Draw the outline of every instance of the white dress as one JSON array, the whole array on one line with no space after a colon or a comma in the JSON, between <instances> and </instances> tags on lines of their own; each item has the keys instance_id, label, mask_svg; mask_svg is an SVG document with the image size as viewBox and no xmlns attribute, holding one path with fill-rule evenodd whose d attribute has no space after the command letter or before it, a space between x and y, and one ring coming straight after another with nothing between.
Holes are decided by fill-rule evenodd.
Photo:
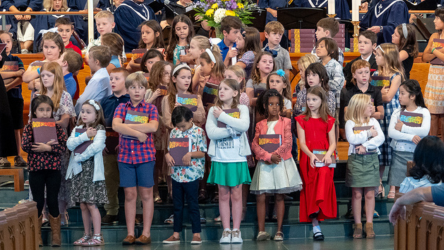
<instances>
[{"instance_id":1,"label":"white dress","mask_svg":"<svg viewBox=\"0 0 444 250\"><path fill-rule=\"evenodd\" d=\"M288 160L283 160L278 164L272 164L268 165L263 161L259 161L256 168L251 184L250 189L251 193L258 195L266 193L273 194L285 194L293 192L302 190L302 181L298 172L296 164L291 156ZM271 121L267 123L268 127L267 134L275 134L274 128L278 121Z\"/></svg>"}]
</instances>

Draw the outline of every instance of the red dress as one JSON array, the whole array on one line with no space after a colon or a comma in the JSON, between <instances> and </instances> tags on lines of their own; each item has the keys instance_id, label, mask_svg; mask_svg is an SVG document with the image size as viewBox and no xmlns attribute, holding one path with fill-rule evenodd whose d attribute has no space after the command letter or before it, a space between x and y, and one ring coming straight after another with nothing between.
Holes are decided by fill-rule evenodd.
<instances>
[{"instance_id":1,"label":"red dress","mask_svg":"<svg viewBox=\"0 0 444 250\"><path fill-rule=\"evenodd\" d=\"M333 179L334 173L334 168L324 167L310 167L310 159L301 149L300 156L300 172L303 183L303 188L300 195L300 222L311 222L309 215L319 211L317 218L320 221L337 217L337 206L335 188ZM320 118L311 118L307 121L304 120L305 115L301 115L295 118L297 122L305 131L305 139L307 147L311 152L315 149L322 149L326 150L329 148L328 133L333 127L335 119L329 115L327 123Z\"/></svg>"}]
</instances>

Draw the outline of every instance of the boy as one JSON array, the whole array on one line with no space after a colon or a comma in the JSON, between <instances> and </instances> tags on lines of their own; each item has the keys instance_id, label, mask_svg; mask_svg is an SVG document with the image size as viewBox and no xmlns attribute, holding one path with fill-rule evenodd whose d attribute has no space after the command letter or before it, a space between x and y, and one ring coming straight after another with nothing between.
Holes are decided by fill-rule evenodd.
<instances>
[{"instance_id":1,"label":"boy","mask_svg":"<svg viewBox=\"0 0 444 250\"><path fill-rule=\"evenodd\" d=\"M119 104L115 111L112 126L113 130L121 135L119 141L119 149L118 160L120 176L120 186L124 188L125 198L125 215L128 234L122 243L123 245L140 244L151 244L150 229L153 217L154 206L153 195L155 155L156 151L154 145L152 135L158 128L158 112L155 106L144 101L147 85L147 80L141 73L134 73L129 75L125 81L125 85L130 97L130 101L124 104ZM136 199L138 191L143 203L143 231L140 237L136 239L134 229L136 210ZM124 123L127 116L127 111L133 111L145 113L148 121L141 124L132 124ZM137 138L137 140L125 138L124 136L129 136Z\"/></svg>"},{"instance_id":2,"label":"boy","mask_svg":"<svg viewBox=\"0 0 444 250\"><path fill-rule=\"evenodd\" d=\"M287 49L281 47L280 43L285 30L283 26L279 21L273 21L266 24L265 29L265 37L269 40L262 50L272 53L274 58L276 69L283 69L286 74L286 78L289 79L290 71L292 68L291 60Z\"/></svg>"},{"instance_id":3,"label":"boy","mask_svg":"<svg viewBox=\"0 0 444 250\"><path fill-rule=\"evenodd\" d=\"M361 55L350 62L346 64L343 70L346 83L346 89L349 90L355 86L351 81L352 79L351 67L356 60L362 59L367 61L370 63L372 72L377 69L377 65L375 60L375 56L372 51L375 50L377 43L377 35L371 31L367 30L359 33L358 37L358 41L359 45L358 44L359 51Z\"/></svg>"},{"instance_id":4,"label":"boy","mask_svg":"<svg viewBox=\"0 0 444 250\"><path fill-rule=\"evenodd\" d=\"M223 34L224 38L218 45L221 51L222 59L225 61L228 51L231 51L232 48L236 48L236 43L235 43L237 39L242 27L242 23L240 19L238 17L228 16L222 19L220 28ZM234 51L230 54L230 58L233 57L237 57L237 50L232 50Z\"/></svg>"},{"instance_id":5,"label":"boy","mask_svg":"<svg viewBox=\"0 0 444 250\"><path fill-rule=\"evenodd\" d=\"M339 24L337 20L336 19L327 17L320 20L319 20L317 24L316 37L318 41L323 37L332 38L339 32ZM338 47L338 60L337 60L341 66L343 65L344 59L343 51ZM314 47L312 53L312 54L316 55L316 47Z\"/></svg>"},{"instance_id":6,"label":"boy","mask_svg":"<svg viewBox=\"0 0 444 250\"><path fill-rule=\"evenodd\" d=\"M110 49L106 46L94 46L89 51L89 56L88 63L90 67L92 72L95 72L85 89L83 93L79 98L75 106L77 116L80 112L80 111L83 104L86 100L93 99L98 102L99 102L105 97L112 93L110 85L109 75L106 69L111 60L111 54Z\"/></svg>"},{"instance_id":7,"label":"boy","mask_svg":"<svg viewBox=\"0 0 444 250\"><path fill-rule=\"evenodd\" d=\"M115 10L115 16L117 25L114 31L121 36L125 42L126 52L130 54L133 49L137 49L141 34L139 26L145 21L155 19L155 15L152 9L148 5L144 4L144 0L126 0Z\"/></svg>"},{"instance_id":8,"label":"boy","mask_svg":"<svg viewBox=\"0 0 444 250\"><path fill-rule=\"evenodd\" d=\"M6 43L6 48L5 48L7 56L4 61L14 61L18 63L15 69L7 68L7 65L3 65L3 67L0 73L4 81L8 97L9 106L10 106L15 137L17 149L17 154L14 158L14 166L19 167L26 167L26 163L21 155L21 130L24 126L23 121L23 117L24 101L22 95L22 90L21 86L22 82L22 76L24 72L24 66L22 60L18 57L11 55L12 43L12 34L4 31L0 31L0 38L2 43ZM6 166L10 166L10 162L8 161L6 157L0 157L0 165Z\"/></svg>"},{"instance_id":9,"label":"boy","mask_svg":"<svg viewBox=\"0 0 444 250\"><path fill-rule=\"evenodd\" d=\"M83 60L81 55L80 55L75 51L71 49L67 49L60 57L57 61L62 68L62 71L64 76L65 86L67 90L67 91L71 96L74 100L75 93L77 92L77 83L74 78L72 74L77 74L78 72L81 68L83 64Z\"/></svg>"},{"instance_id":10,"label":"boy","mask_svg":"<svg viewBox=\"0 0 444 250\"><path fill-rule=\"evenodd\" d=\"M64 43L65 49L72 49L79 54L82 55L80 48L74 45L73 44L70 40L74 32L74 26L70 19L65 17L61 17L56 20L55 25L57 29L58 34L61 36Z\"/></svg>"}]
</instances>

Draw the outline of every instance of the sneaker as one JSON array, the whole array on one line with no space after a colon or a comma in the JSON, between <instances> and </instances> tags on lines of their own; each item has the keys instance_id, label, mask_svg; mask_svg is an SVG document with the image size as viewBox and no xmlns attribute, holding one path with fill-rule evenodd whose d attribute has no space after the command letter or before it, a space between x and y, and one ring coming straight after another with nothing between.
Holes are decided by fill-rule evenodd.
<instances>
[{"instance_id":1,"label":"sneaker","mask_svg":"<svg viewBox=\"0 0 444 250\"><path fill-rule=\"evenodd\" d=\"M30 52L26 49L22 49L21 52L21 54L27 54Z\"/></svg>"},{"instance_id":2,"label":"sneaker","mask_svg":"<svg viewBox=\"0 0 444 250\"><path fill-rule=\"evenodd\" d=\"M27 165L27 164L21 156L15 156L14 161L14 166L17 167L26 167Z\"/></svg>"},{"instance_id":3,"label":"sneaker","mask_svg":"<svg viewBox=\"0 0 444 250\"><path fill-rule=\"evenodd\" d=\"M264 231L260 231L258 234L257 239L257 241L263 241L270 240L271 237L270 234Z\"/></svg>"},{"instance_id":4,"label":"sneaker","mask_svg":"<svg viewBox=\"0 0 444 250\"><path fill-rule=\"evenodd\" d=\"M232 239L231 240L232 236L232 232L228 230L224 230L222 236L220 240L220 244L230 244Z\"/></svg>"},{"instance_id":5,"label":"sneaker","mask_svg":"<svg viewBox=\"0 0 444 250\"><path fill-rule=\"evenodd\" d=\"M172 236L171 236L167 239L162 242L165 244L179 244L180 242L180 238L175 238L173 234ZM193 238L194 240L194 237Z\"/></svg>"},{"instance_id":6,"label":"sneaker","mask_svg":"<svg viewBox=\"0 0 444 250\"><path fill-rule=\"evenodd\" d=\"M193 236L193 238L191 242L192 245L195 245L202 244L202 241L200 237L198 236Z\"/></svg>"},{"instance_id":7,"label":"sneaker","mask_svg":"<svg viewBox=\"0 0 444 250\"><path fill-rule=\"evenodd\" d=\"M6 157L0 157L0 167L11 167L11 163L8 161Z\"/></svg>"},{"instance_id":8,"label":"sneaker","mask_svg":"<svg viewBox=\"0 0 444 250\"><path fill-rule=\"evenodd\" d=\"M103 225L107 225L118 224L118 216L116 215L108 215L108 214L103 217L102 216L101 224Z\"/></svg>"},{"instance_id":9,"label":"sneaker","mask_svg":"<svg viewBox=\"0 0 444 250\"><path fill-rule=\"evenodd\" d=\"M238 230L234 231L232 231L232 236L231 243L234 244L239 244L243 243L242 237L241 236L241 232Z\"/></svg>"}]
</instances>

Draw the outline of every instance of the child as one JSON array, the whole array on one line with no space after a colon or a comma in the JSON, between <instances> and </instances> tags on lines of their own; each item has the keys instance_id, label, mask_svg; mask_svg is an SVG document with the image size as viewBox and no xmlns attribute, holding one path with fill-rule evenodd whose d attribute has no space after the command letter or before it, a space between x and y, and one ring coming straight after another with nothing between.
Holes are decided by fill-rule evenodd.
<instances>
[{"instance_id":1,"label":"child","mask_svg":"<svg viewBox=\"0 0 444 250\"><path fill-rule=\"evenodd\" d=\"M77 84L73 76L73 75L78 73L78 71L82 68L83 62L82 56L78 54L78 53L71 49L67 49L61 56L58 60L59 65L63 68L62 69L64 77L65 86L67 91L71 96L72 99L74 99L75 94L77 91Z\"/></svg>"},{"instance_id":2,"label":"child","mask_svg":"<svg viewBox=\"0 0 444 250\"><path fill-rule=\"evenodd\" d=\"M281 48L280 44L284 31L285 31L283 26L280 22L276 21L272 21L267 23L265 27L265 36L268 40L268 44L266 44L262 50L269 52L272 54L275 61L275 65L276 69L283 69L285 72L287 80L290 76L290 71L292 68L291 61L288 50L285 48Z\"/></svg>"},{"instance_id":3,"label":"child","mask_svg":"<svg viewBox=\"0 0 444 250\"><path fill-rule=\"evenodd\" d=\"M225 70L224 74L224 78L227 79L233 79L237 80L240 85L241 92L240 97L240 104L248 106L250 106L250 103L249 98L245 91L246 89L245 78L246 80L246 73L244 69L241 66L237 65L231 65Z\"/></svg>"},{"instance_id":4,"label":"child","mask_svg":"<svg viewBox=\"0 0 444 250\"><path fill-rule=\"evenodd\" d=\"M24 127L23 122L23 116L24 102L22 94L22 89L21 85L22 81L22 76L25 70L23 64L22 60L18 57L11 54L12 44L12 37L11 33L5 32L1 32L0 35L1 42L6 44L5 48L7 56L4 61L13 61L17 62L17 71L12 71L7 69L3 69L0 73L5 85L7 93L9 105L10 109L11 109L12 121L14 128L14 132L17 149L17 154L14 158L14 167L25 167L26 163L21 155L21 130ZM0 163L10 165L10 164L6 157L0 157ZM2 131L3 134L6 131Z\"/></svg>"},{"instance_id":5,"label":"child","mask_svg":"<svg viewBox=\"0 0 444 250\"><path fill-rule=\"evenodd\" d=\"M346 185L352 188L352 209L355 223L353 237L356 238L363 238L361 218L361 203L363 193L365 198L366 224L365 230L368 239L376 237L373 228L373 214L375 207L375 189L379 184L379 165L378 154L380 154L378 147L384 142L384 135L377 120L372 117L373 109L373 103L369 95L365 94L355 94L350 101L350 106L347 110L345 119L346 123L345 127L347 139L349 143L348 158L346 173ZM360 130L354 131L355 127L371 126L370 130Z\"/></svg>"},{"instance_id":6,"label":"child","mask_svg":"<svg viewBox=\"0 0 444 250\"><path fill-rule=\"evenodd\" d=\"M413 160L414 166L409 172L410 176L405 178L400 187L399 192L402 193L406 193L412 190L420 187L437 186L443 185L444 179L442 175L443 171L443 165L442 165L444 154L436 154L436 152L443 152L444 148L444 144L440 138L433 136L427 136L419 141L415 149L413 156Z\"/></svg>"},{"instance_id":7,"label":"child","mask_svg":"<svg viewBox=\"0 0 444 250\"><path fill-rule=\"evenodd\" d=\"M416 38L416 32L414 26L404 23L397 26L392 35L392 42L398 47L400 58L402 62L406 79L409 79L414 60L418 54L418 44Z\"/></svg>"},{"instance_id":8,"label":"child","mask_svg":"<svg viewBox=\"0 0 444 250\"><path fill-rule=\"evenodd\" d=\"M209 77L205 77L201 75L200 55L204 53L206 49L210 49L211 50L213 46L208 38L203 36L197 35L192 38L192 39L190 43L190 47L188 53L188 55L190 60L194 60L195 67L194 69L194 73L192 83L193 88L192 86L193 93L198 93L198 92L201 86L203 88L208 81Z\"/></svg>"},{"instance_id":9,"label":"child","mask_svg":"<svg viewBox=\"0 0 444 250\"><path fill-rule=\"evenodd\" d=\"M225 61L228 52L232 50L234 48L236 48L236 40L238 39L238 35L241 31L242 27L242 23L239 17L231 16L227 16L222 19L222 20L220 24L220 30L222 33L224 37L222 41L217 44L219 46L221 55L222 55L222 61ZM232 55L231 53L231 57L237 57L237 48Z\"/></svg>"},{"instance_id":10,"label":"child","mask_svg":"<svg viewBox=\"0 0 444 250\"><path fill-rule=\"evenodd\" d=\"M39 247L43 246L41 234L42 218L42 211L44 207L46 193L46 201L49 211L50 224L52 233L52 246L61 246L61 238L60 234L61 218L58 205L58 195L60 187L62 156L67 150L66 146L67 136L65 130L58 124L56 124L57 139L58 143L51 141L45 143L34 143L34 139L32 123L28 123L24 128L22 140L22 148L28 155L29 184L32 192L33 200L37 202L38 214L39 218L37 222ZM51 99L45 95L40 95L33 99L31 105L31 109L32 119L39 118L52 118L54 105ZM45 186L47 191L45 192Z\"/></svg>"},{"instance_id":11,"label":"child","mask_svg":"<svg viewBox=\"0 0 444 250\"><path fill-rule=\"evenodd\" d=\"M72 179L71 196L71 202L76 203L80 203L84 227L84 236L73 243L77 246L100 246L105 244L101 231L101 216L97 205L107 203L107 199L103 160L102 152L105 147L106 132L105 131L105 122L102 108L98 102L91 99L83 103L78 124L72 132L67 142L68 149L72 151L70 162L66 177ZM74 151L78 146L87 141L93 141L82 154L74 153ZM86 129L86 131L80 134L76 129ZM91 223L94 229L94 235L91 235Z\"/></svg>"},{"instance_id":12,"label":"child","mask_svg":"<svg viewBox=\"0 0 444 250\"><path fill-rule=\"evenodd\" d=\"M118 200L119 173L117 159L117 154L118 150L112 149L105 147L104 152L107 153L103 156L105 171L104 171L108 202L104 206L106 214L101 220L103 225L109 225L118 222L119 198ZM116 68L111 71L110 76L110 82L113 94L102 99L101 104L103 110L106 128L108 129L112 128L112 122L115 110L120 103L128 103L130 98L125 87L125 81L129 74L128 70L121 68ZM116 152L115 154L111 154L111 152Z\"/></svg>"},{"instance_id":13,"label":"child","mask_svg":"<svg viewBox=\"0 0 444 250\"><path fill-rule=\"evenodd\" d=\"M334 18L327 17L320 20L319 20L317 24L316 37L318 41L315 47L314 49L313 47L312 54L316 54L319 58L319 55L317 55L317 49L321 39L324 38L332 38L336 36L336 35L339 31L339 22ZM336 48L334 51L336 52L337 56L335 56L335 60L342 66L344 61L344 57L343 52L336 44ZM332 50L332 48L329 49Z\"/></svg>"},{"instance_id":14,"label":"child","mask_svg":"<svg viewBox=\"0 0 444 250\"><path fill-rule=\"evenodd\" d=\"M153 20L143 22L140 26L141 32L141 38L138 45L139 49L145 49L149 50L152 48L165 48L164 40L162 33L162 29L157 21ZM135 72L141 70L141 64L135 62L133 58L128 64L127 69Z\"/></svg>"},{"instance_id":15,"label":"child","mask_svg":"<svg viewBox=\"0 0 444 250\"><path fill-rule=\"evenodd\" d=\"M380 148L381 154L379 155L380 171L380 186L377 195L385 196L384 189L382 183L382 176L386 166L390 166L392 154L392 150L390 146L391 142L391 139L388 135L389 124L391 119L392 114L396 109L400 108L399 99L399 87L401 84L403 77L403 69L399 59L399 54L395 44L380 44L376 49L376 54L375 59L379 69L372 76L381 76L390 77L390 87L385 87L381 89L382 98L384 109L384 119L380 119L380 124L385 137L385 141ZM393 199L395 195L395 187L391 186L388 198Z\"/></svg>"},{"instance_id":16,"label":"child","mask_svg":"<svg viewBox=\"0 0 444 250\"><path fill-rule=\"evenodd\" d=\"M123 64L123 62L120 55L124 52L122 50L124 42L123 40L118 34L114 33L107 33L101 36L101 42L103 46L106 46L110 48L111 56L111 60L109 64L106 68L109 74L111 70L116 68L120 68Z\"/></svg>"},{"instance_id":17,"label":"child","mask_svg":"<svg viewBox=\"0 0 444 250\"><path fill-rule=\"evenodd\" d=\"M260 93L260 92L265 90L268 76L271 72L276 70L276 66L272 54L269 52L261 52L256 55L252 70L251 77L247 82L246 87L246 92L250 100L250 106L255 107L257 97Z\"/></svg>"},{"instance_id":18,"label":"child","mask_svg":"<svg viewBox=\"0 0 444 250\"><path fill-rule=\"evenodd\" d=\"M200 219L200 214L197 195L199 186L199 179L202 179L204 175L205 157L205 152L207 152L207 147L206 136L204 130L193 123L193 112L189 109L183 106L179 106L173 109L171 116L172 123L175 127L170 134L170 138L190 138L190 142L192 146L192 151L183 156L183 161L186 166L175 166L174 158L168 153L165 155L166 161L171 168L174 208L174 234L162 242L167 244L176 243L180 243L180 233L182 230L182 220L184 211L184 198L187 197L188 210L192 225L193 238L190 244L201 244L202 242L200 234L201 230ZM188 81L191 82L191 74Z\"/></svg>"},{"instance_id":19,"label":"child","mask_svg":"<svg viewBox=\"0 0 444 250\"><path fill-rule=\"evenodd\" d=\"M83 93L77 101L75 108L78 115L85 100L92 99L99 102L106 96L110 95L112 91L111 90L109 80L109 76L108 72L106 68L109 64L111 60L111 54L110 49L106 46L95 46L90 49L89 52L88 64L92 72L95 72L93 76L86 87Z\"/></svg>"},{"instance_id":20,"label":"child","mask_svg":"<svg viewBox=\"0 0 444 250\"><path fill-rule=\"evenodd\" d=\"M318 61L318 59L316 55L310 54L306 54L300 58L297 63L298 68L300 77L300 81L298 83L295 88L295 90L293 93L293 97L297 96L298 93L302 90L303 90L306 83L305 82L305 71L309 65Z\"/></svg>"},{"instance_id":21,"label":"child","mask_svg":"<svg viewBox=\"0 0 444 250\"><path fill-rule=\"evenodd\" d=\"M366 61L370 63L371 74L372 72L377 70L377 65L375 60L375 56L373 52L377 46L376 41L377 43L377 37L375 33L371 31L367 30L365 31L361 31L358 36L358 44L359 42L358 48L361 55L348 63L346 65L343 69L344 76L346 84L346 91L351 89L355 86L352 81L353 77L351 70L351 68L354 62L361 59Z\"/></svg>"},{"instance_id":22,"label":"child","mask_svg":"<svg viewBox=\"0 0 444 250\"><path fill-rule=\"evenodd\" d=\"M252 67L254 63L254 59L255 55L261 51L260 38L260 33L256 28L252 27L247 27L243 33L238 35L238 38L236 43L236 47L239 51L238 56L239 61L235 64L238 65L244 69L246 74L246 78L249 78L251 73ZM231 65L231 60L229 60L230 63L225 65L227 66ZM227 58L228 58L231 51L229 51ZM225 64L227 61L225 59Z\"/></svg>"},{"instance_id":23,"label":"child","mask_svg":"<svg viewBox=\"0 0 444 250\"><path fill-rule=\"evenodd\" d=\"M334 168L327 167L332 161L333 153L336 147L335 131L334 128L335 119L328 114L327 99L325 91L318 85L307 90L307 108L303 115L296 117L297 125L297 131L301 149L300 156L300 171L302 175L303 188L300 197L300 222L311 222L313 226L313 238L316 242L324 240L324 236L320 229L319 222L325 219L336 218L337 213L337 209L335 188L333 180L334 172ZM325 150L327 154L321 159L317 158L313 151L314 149L321 150ZM325 167L315 167L316 162L323 162Z\"/></svg>"},{"instance_id":24,"label":"child","mask_svg":"<svg viewBox=\"0 0 444 250\"><path fill-rule=\"evenodd\" d=\"M45 58L43 62L52 62L58 60L60 56L64 53L65 47L62 39L60 35L52 32L48 32L43 35L42 42L43 54ZM40 67L28 67L22 78L24 82L29 83L39 77L40 71ZM39 62L38 60L34 62Z\"/></svg>"},{"instance_id":25,"label":"child","mask_svg":"<svg viewBox=\"0 0 444 250\"><path fill-rule=\"evenodd\" d=\"M392 140L390 145L393 149L388 182L390 186L396 186L396 192L398 192L400 185L406 176L407 162L413 160L413 154L418 143L423 138L429 134L430 126L430 113L425 105L420 85L416 80L407 80L402 83L399 89L399 101L401 108L394 111L391 117L388 133L389 136ZM419 127L410 126L401 121L402 112L413 112L412 116L422 114L422 122Z\"/></svg>"},{"instance_id":26,"label":"child","mask_svg":"<svg viewBox=\"0 0 444 250\"><path fill-rule=\"evenodd\" d=\"M283 98L283 104L284 104L281 115L288 118L291 118L292 109L291 92L291 86L285 75L285 72L281 69L278 70L269 74L267 78L267 89L276 89Z\"/></svg>"},{"instance_id":27,"label":"child","mask_svg":"<svg viewBox=\"0 0 444 250\"><path fill-rule=\"evenodd\" d=\"M425 103L431 114L431 120L430 135L434 136L438 136L439 132L438 131L441 126L441 139L444 140L444 123L444 90L443 92L444 82L441 77L444 73L444 65L435 64L435 58L442 60L444 60L444 50L435 48L433 45L433 39L443 39L442 31L444 28L444 8L437 8L435 11L435 17L434 22L437 32L433 33L423 54L423 62L430 62L429 74L428 72L429 77L425 88L424 95Z\"/></svg>"},{"instance_id":28,"label":"child","mask_svg":"<svg viewBox=\"0 0 444 250\"><path fill-rule=\"evenodd\" d=\"M351 72L353 76L352 83L354 87L347 91L346 96L344 101L345 111L347 110L350 101L353 96L357 94L366 94L370 96L373 105L371 118L376 118L374 119L380 120L384 118L384 110L381 91L373 85L369 84L371 80L370 73L371 75L370 62L360 59L355 61L351 67Z\"/></svg>"},{"instance_id":29,"label":"child","mask_svg":"<svg viewBox=\"0 0 444 250\"><path fill-rule=\"evenodd\" d=\"M64 43L65 49L72 49L80 55L82 55L80 48L74 45L73 44L70 40L74 32L74 26L70 19L65 17L62 17L57 19L55 23L55 27L57 27L57 31L60 36L61 36Z\"/></svg>"},{"instance_id":30,"label":"child","mask_svg":"<svg viewBox=\"0 0 444 250\"><path fill-rule=\"evenodd\" d=\"M164 61L164 56L156 49L149 49L144 55L141 60L141 62L140 66L143 73L145 73L149 74L150 71L152 67L156 62L160 61Z\"/></svg>"},{"instance_id":31,"label":"child","mask_svg":"<svg viewBox=\"0 0 444 250\"><path fill-rule=\"evenodd\" d=\"M258 162L251 184L251 193L256 194L259 231L257 238L258 241L270 239L270 234L265 231L266 194L276 194L277 226L277 231L274 237L274 241L282 241L284 236L282 232L282 224L285 211L284 194L288 194L302 189L302 182L298 172L296 164L293 159L291 154L292 140L290 119L280 116L284 111L284 101L282 96L276 89L270 89L259 96L257 103L257 108L258 112L267 118L256 124L256 132L252 144L252 149ZM259 146L259 135L270 135L273 134L280 134L282 142L278 149L271 153L268 152Z\"/></svg>"},{"instance_id":32,"label":"child","mask_svg":"<svg viewBox=\"0 0 444 250\"><path fill-rule=\"evenodd\" d=\"M224 78L223 74L225 69L220 51L218 46L212 46L212 49L206 49L204 53L201 54L199 58L200 66L200 73L202 77L208 77L208 82L214 84L219 85ZM198 94L202 96L205 85L205 83L199 86Z\"/></svg>"},{"instance_id":33,"label":"child","mask_svg":"<svg viewBox=\"0 0 444 250\"><path fill-rule=\"evenodd\" d=\"M220 83L218 94L214 106L209 109L206 125L206 130L209 138L211 139L208 150L208 154L211 158L211 170L208 180L208 184L218 184L219 190L219 209L224 230L220 242L222 244L243 243L240 230L240 225L242 213L242 184L248 184L252 181L249 174L246 156L250 155L251 152L246 132L249 126L249 111L246 105L239 105L239 95L240 87L237 81L233 79L225 79ZM235 118L226 114L222 109L233 109L235 108L239 109L239 118ZM232 206L233 230L230 229L230 199ZM225 123L228 127L222 128L217 126L217 121Z\"/></svg>"},{"instance_id":34,"label":"child","mask_svg":"<svg viewBox=\"0 0 444 250\"><path fill-rule=\"evenodd\" d=\"M145 21L155 19L154 13L150 6L146 5L143 1L139 0L125 0L122 4L121 3L114 13L116 22L115 32L121 36L125 42L125 48L127 53L131 53L132 50L137 48L139 41L141 36L139 28L138 30L139 25Z\"/></svg>"},{"instance_id":35,"label":"child","mask_svg":"<svg viewBox=\"0 0 444 250\"><path fill-rule=\"evenodd\" d=\"M177 65L181 61L188 62L188 58L182 54L182 51L185 51L189 45L194 34L194 29L193 25L191 21L187 16L183 15L177 15L173 20L170 37L169 44L166 53L166 60L167 60L173 63L173 65Z\"/></svg>"},{"instance_id":36,"label":"child","mask_svg":"<svg viewBox=\"0 0 444 250\"><path fill-rule=\"evenodd\" d=\"M149 244L151 241L150 229L153 217L154 206L153 199L153 189L154 181L153 177L156 151L154 145L152 135L158 128L158 113L155 106L145 102L144 98L147 86L146 78L142 74L134 73L129 75L125 81L125 86L130 96L130 101L125 104L119 104L114 114L113 125L113 130L122 135L136 137L139 141L132 140L121 136L119 142L119 153L118 157L120 180L120 186L124 188L125 196L125 216L128 233L127 237L123 240L122 244L127 245L136 244ZM141 236L136 240L134 227L136 208L136 199L138 191L142 200L143 206L143 230ZM146 114L149 122L141 124L124 124L126 115L129 110L138 112L142 112ZM138 157L133 156L132 148L138 148Z\"/></svg>"}]
</instances>

